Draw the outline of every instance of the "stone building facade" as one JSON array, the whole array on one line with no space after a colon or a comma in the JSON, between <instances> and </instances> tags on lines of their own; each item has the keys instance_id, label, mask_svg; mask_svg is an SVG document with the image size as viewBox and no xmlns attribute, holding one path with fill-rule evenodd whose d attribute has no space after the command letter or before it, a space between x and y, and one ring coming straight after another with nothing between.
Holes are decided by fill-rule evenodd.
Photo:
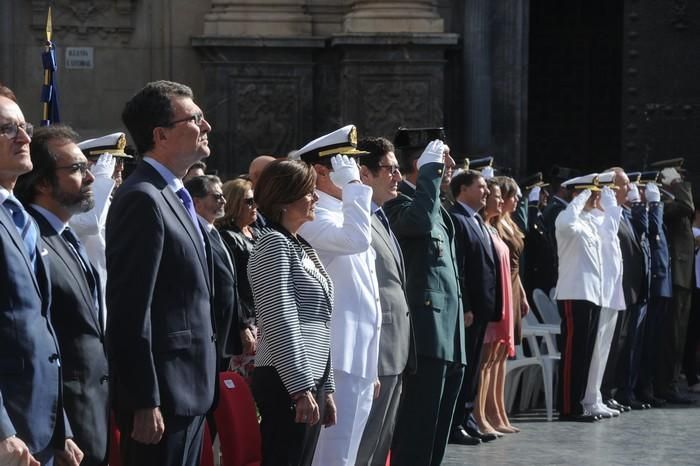
<instances>
[{"instance_id":1,"label":"stone building facade","mask_svg":"<svg viewBox=\"0 0 700 466\"><path fill-rule=\"evenodd\" d=\"M700 7L686 0L666 2L532 2L525 0L83 0L53 0L53 26L59 65L57 76L63 121L75 127L85 138L121 129L120 113L124 102L147 81L169 79L190 84L213 126L211 167L225 177L246 171L249 160L262 153L282 156L322 133L353 122L361 136L392 136L397 126L445 126L453 153L459 157L489 154L515 175L547 169L554 163L594 170L621 163L636 165L666 157L685 156L696 166L699 89L691 71L698 66ZM41 57L48 0L5 0L0 3L0 80L14 88L30 121L40 121L39 92L42 80ZM70 62L69 52L90 55L84 62Z\"/></svg>"}]
</instances>

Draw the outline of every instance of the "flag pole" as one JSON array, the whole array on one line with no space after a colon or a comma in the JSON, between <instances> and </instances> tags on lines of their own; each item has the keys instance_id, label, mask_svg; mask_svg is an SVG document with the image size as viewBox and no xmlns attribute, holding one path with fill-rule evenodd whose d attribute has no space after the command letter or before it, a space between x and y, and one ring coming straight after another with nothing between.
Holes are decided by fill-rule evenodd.
<instances>
[{"instance_id":1,"label":"flag pole","mask_svg":"<svg viewBox=\"0 0 700 466\"><path fill-rule=\"evenodd\" d=\"M52 33L52 12L51 5L49 5L45 30L46 34L46 38L45 53L50 53L52 45L51 41ZM44 67L44 87L48 88L50 83L52 70L51 71L48 67ZM49 99L45 99L43 103L43 121L49 121Z\"/></svg>"},{"instance_id":2,"label":"flag pole","mask_svg":"<svg viewBox=\"0 0 700 466\"><path fill-rule=\"evenodd\" d=\"M53 0L49 2L46 26L46 38L45 49L42 54L42 61L44 72L44 79L41 93L42 111L42 117L41 126L48 126L59 122L58 96L57 89L54 83L54 75L57 68L55 49L55 45L52 41L52 10Z\"/></svg>"}]
</instances>

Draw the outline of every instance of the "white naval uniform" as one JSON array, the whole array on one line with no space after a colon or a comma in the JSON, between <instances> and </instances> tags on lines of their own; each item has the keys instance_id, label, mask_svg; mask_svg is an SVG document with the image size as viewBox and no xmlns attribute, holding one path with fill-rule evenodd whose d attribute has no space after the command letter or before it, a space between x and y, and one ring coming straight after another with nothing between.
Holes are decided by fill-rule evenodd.
<instances>
[{"instance_id":1,"label":"white naval uniform","mask_svg":"<svg viewBox=\"0 0 700 466\"><path fill-rule=\"evenodd\" d=\"M331 354L336 384L335 401L337 409L337 423L334 427L322 429L316 450L313 464L325 466L354 465L359 445L371 408L373 396L373 385L378 375L377 371L381 322L381 312L377 279L375 269L375 253L371 246L371 188L358 183L345 185L341 201L323 192L318 192L319 200L316 206L315 220L302 225L299 233L317 252L334 284L335 292L334 310L331 319Z\"/></svg>"},{"instance_id":2,"label":"white naval uniform","mask_svg":"<svg viewBox=\"0 0 700 466\"><path fill-rule=\"evenodd\" d=\"M601 240L602 258L602 284L601 311L598 323L597 336L589 369L586 390L582 403L588 412L601 410L603 403L600 388L604 374L618 316L618 311L625 309L624 295L622 285L622 255L617 234L622 214L622 207L616 206L604 212L595 209L592 213L598 221L598 232Z\"/></svg>"}]
</instances>

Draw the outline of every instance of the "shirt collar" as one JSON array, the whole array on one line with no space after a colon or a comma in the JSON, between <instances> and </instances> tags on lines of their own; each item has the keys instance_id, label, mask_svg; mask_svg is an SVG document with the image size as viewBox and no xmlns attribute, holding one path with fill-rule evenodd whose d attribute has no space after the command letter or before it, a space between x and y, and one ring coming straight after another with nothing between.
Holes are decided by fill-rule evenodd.
<instances>
[{"instance_id":1,"label":"shirt collar","mask_svg":"<svg viewBox=\"0 0 700 466\"><path fill-rule=\"evenodd\" d=\"M468 205L467 204L460 201L457 201L460 205L464 207L471 216L475 217L477 214L477 212Z\"/></svg>"},{"instance_id":2,"label":"shirt collar","mask_svg":"<svg viewBox=\"0 0 700 466\"><path fill-rule=\"evenodd\" d=\"M31 207L43 216L51 226L57 234L61 235L68 224L62 221L54 214L48 210L40 206L35 204L31 204Z\"/></svg>"},{"instance_id":3,"label":"shirt collar","mask_svg":"<svg viewBox=\"0 0 700 466\"><path fill-rule=\"evenodd\" d=\"M204 228L206 228L207 231L210 232L214 229L214 225L208 222L205 218L198 214L197 215L197 216L200 222Z\"/></svg>"},{"instance_id":4,"label":"shirt collar","mask_svg":"<svg viewBox=\"0 0 700 466\"><path fill-rule=\"evenodd\" d=\"M2 205L9 196L12 195L12 192L7 190L7 189L0 187L0 205Z\"/></svg>"},{"instance_id":5,"label":"shirt collar","mask_svg":"<svg viewBox=\"0 0 700 466\"><path fill-rule=\"evenodd\" d=\"M184 187L182 180L174 175L167 167L153 158L148 156L147 156L142 159L151 165L161 176L167 184L170 189L175 193L179 190Z\"/></svg>"}]
</instances>

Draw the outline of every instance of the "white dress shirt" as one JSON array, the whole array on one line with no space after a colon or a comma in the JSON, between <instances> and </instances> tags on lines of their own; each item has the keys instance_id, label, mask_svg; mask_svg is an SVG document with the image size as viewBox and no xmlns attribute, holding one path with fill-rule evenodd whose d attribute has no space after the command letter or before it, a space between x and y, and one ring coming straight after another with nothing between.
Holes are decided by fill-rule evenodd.
<instances>
[{"instance_id":1,"label":"white dress shirt","mask_svg":"<svg viewBox=\"0 0 700 466\"><path fill-rule=\"evenodd\" d=\"M381 323L381 311L375 267L375 253L371 246L371 204L372 188L358 183L345 185L342 201L318 190L319 201L316 206L315 220L302 225L299 234L310 243L317 252L333 283L335 291L334 307L331 319L331 354L334 369L368 379L376 380Z\"/></svg>"},{"instance_id":2,"label":"white dress shirt","mask_svg":"<svg viewBox=\"0 0 700 466\"><path fill-rule=\"evenodd\" d=\"M583 210L591 192L585 191L573 199L565 209L560 213L555 222L555 230L559 262L558 269L558 279L556 287L556 300L585 300L599 306L603 305L603 285L602 281L603 259L602 241L599 232L599 222L594 214Z\"/></svg>"}]
</instances>

